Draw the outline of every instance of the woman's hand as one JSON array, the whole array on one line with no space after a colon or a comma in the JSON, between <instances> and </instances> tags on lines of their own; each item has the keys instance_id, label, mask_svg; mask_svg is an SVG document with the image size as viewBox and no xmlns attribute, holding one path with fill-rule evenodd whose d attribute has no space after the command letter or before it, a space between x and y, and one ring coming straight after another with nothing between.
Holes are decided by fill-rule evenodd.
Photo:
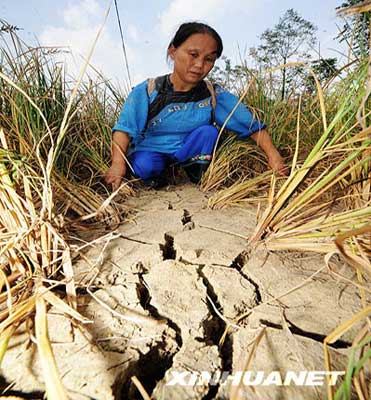
<instances>
[{"instance_id":1,"label":"woman's hand","mask_svg":"<svg viewBox=\"0 0 371 400\"><path fill-rule=\"evenodd\" d=\"M262 150L263 150L266 155L270 168L282 176L287 176L289 171L276 147L275 147L269 134L265 129L263 129L252 134L251 136Z\"/></svg>"},{"instance_id":2,"label":"woman's hand","mask_svg":"<svg viewBox=\"0 0 371 400\"><path fill-rule=\"evenodd\" d=\"M130 139L128 134L124 132L120 131L115 131L113 135L112 150L112 163L110 167L105 174L105 182L108 184L112 184L113 191L117 190L121 183L122 179L126 174L127 168L125 159L125 155L129 145Z\"/></svg>"},{"instance_id":3,"label":"woman's hand","mask_svg":"<svg viewBox=\"0 0 371 400\"><path fill-rule=\"evenodd\" d=\"M278 151L272 151L268 156L268 164L272 170L282 176L287 176L289 172L288 168L285 164L284 160Z\"/></svg>"},{"instance_id":4,"label":"woman's hand","mask_svg":"<svg viewBox=\"0 0 371 400\"><path fill-rule=\"evenodd\" d=\"M105 176L105 182L108 184L112 184L112 187L113 191L117 190L119 187L121 183L123 177L125 176L126 172L126 166L125 162L119 161L121 162L113 162L110 168L106 171Z\"/></svg>"}]
</instances>

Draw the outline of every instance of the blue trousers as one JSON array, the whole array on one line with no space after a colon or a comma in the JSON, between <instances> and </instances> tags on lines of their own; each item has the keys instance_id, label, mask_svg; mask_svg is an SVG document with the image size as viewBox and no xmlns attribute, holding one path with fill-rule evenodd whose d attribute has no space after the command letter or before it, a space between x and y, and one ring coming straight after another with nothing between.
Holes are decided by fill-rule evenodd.
<instances>
[{"instance_id":1,"label":"blue trousers","mask_svg":"<svg viewBox=\"0 0 371 400\"><path fill-rule=\"evenodd\" d=\"M161 176L168 164L172 162L178 162L182 164L187 164L193 162L201 162L205 163L210 162L212 153L218 136L218 132L217 128L211 125L206 125L198 128L191 132L185 139L181 148L172 154L147 151L137 151L131 154L129 160L134 170L134 175L144 180Z\"/></svg>"}]
</instances>

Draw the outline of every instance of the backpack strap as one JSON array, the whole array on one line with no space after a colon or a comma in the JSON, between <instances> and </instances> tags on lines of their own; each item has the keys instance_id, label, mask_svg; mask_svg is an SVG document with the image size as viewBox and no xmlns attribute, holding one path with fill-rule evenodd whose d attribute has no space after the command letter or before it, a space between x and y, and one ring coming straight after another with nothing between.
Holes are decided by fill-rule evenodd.
<instances>
[{"instance_id":1,"label":"backpack strap","mask_svg":"<svg viewBox=\"0 0 371 400\"><path fill-rule=\"evenodd\" d=\"M213 85L210 81L205 79L204 81L205 81L207 88L209 91L211 95L211 104L213 109L215 109L216 105L216 99L215 90Z\"/></svg>"},{"instance_id":2,"label":"backpack strap","mask_svg":"<svg viewBox=\"0 0 371 400\"><path fill-rule=\"evenodd\" d=\"M148 97L150 97L154 91L156 86L156 78L148 78L147 81L147 91Z\"/></svg>"},{"instance_id":3,"label":"backpack strap","mask_svg":"<svg viewBox=\"0 0 371 400\"><path fill-rule=\"evenodd\" d=\"M211 104L212 108L211 115L211 122L214 126L215 124L215 115L216 101L216 97L215 90L213 85L210 81L205 79L204 81L206 84L207 88L209 91L211 95Z\"/></svg>"}]
</instances>

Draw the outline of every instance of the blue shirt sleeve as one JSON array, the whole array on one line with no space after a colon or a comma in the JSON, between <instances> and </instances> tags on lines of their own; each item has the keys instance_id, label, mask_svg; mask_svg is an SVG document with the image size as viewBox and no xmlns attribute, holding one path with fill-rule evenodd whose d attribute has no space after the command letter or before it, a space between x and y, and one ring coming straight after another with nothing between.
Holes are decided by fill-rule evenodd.
<instances>
[{"instance_id":1,"label":"blue shirt sleeve","mask_svg":"<svg viewBox=\"0 0 371 400\"><path fill-rule=\"evenodd\" d=\"M238 139L243 139L260 130L264 129L267 125L262 122L255 119L250 111L244 104L240 103L232 116L226 126L227 129L235 132L238 134ZM225 90L217 84L215 88L216 97L215 120L220 127L224 122L239 100L235 95Z\"/></svg>"},{"instance_id":2,"label":"blue shirt sleeve","mask_svg":"<svg viewBox=\"0 0 371 400\"><path fill-rule=\"evenodd\" d=\"M144 81L133 89L128 96L123 106L117 123L112 129L112 133L117 130L127 133L133 140L135 142L138 137L145 128L147 121L149 102L147 90L147 81Z\"/></svg>"}]
</instances>

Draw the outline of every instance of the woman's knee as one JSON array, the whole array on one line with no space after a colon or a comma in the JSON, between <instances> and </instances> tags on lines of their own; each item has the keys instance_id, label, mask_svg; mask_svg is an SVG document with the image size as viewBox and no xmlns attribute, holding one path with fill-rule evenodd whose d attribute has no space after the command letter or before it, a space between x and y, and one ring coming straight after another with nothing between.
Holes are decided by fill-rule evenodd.
<instances>
[{"instance_id":1,"label":"woman's knee","mask_svg":"<svg viewBox=\"0 0 371 400\"><path fill-rule=\"evenodd\" d=\"M217 139L219 131L218 130L215 126L211 125L205 125L198 128L195 133L197 136L197 141L198 141L202 143L207 143L214 144Z\"/></svg>"},{"instance_id":2,"label":"woman's knee","mask_svg":"<svg viewBox=\"0 0 371 400\"><path fill-rule=\"evenodd\" d=\"M154 177L160 176L166 167L166 163L164 158L159 155L155 153L149 152L137 152L132 154L131 160L133 169L136 176L144 180Z\"/></svg>"},{"instance_id":3,"label":"woman's knee","mask_svg":"<svg viewBox=\"0 0 371 400\"><path fill-rule=\"evenodd\" d=\"M203 136L209 138L216 138L218 135L218 130L215 126L211 125L205 125L196 129L197 133L199 136Z\"/></svg>"}]
</instances>

